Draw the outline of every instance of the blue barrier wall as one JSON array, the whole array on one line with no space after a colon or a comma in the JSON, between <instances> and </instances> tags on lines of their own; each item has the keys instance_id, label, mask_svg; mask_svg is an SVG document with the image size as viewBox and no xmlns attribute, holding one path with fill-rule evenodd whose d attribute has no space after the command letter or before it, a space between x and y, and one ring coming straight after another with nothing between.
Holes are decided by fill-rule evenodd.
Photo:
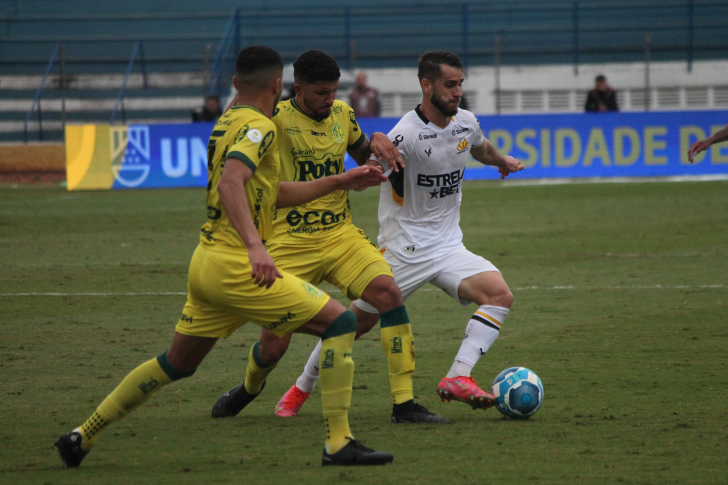
<instances>
[{"instance_id":1,"label":"blue barrier wall","mask_svg":"<svg viewBox=\"0 0 728 485\"><path fill-rule=\"evenodd\" d=\"M728 144L718 144L697 157L694 164L688 163L686 153L693 141L705 138L728 123L728 111L700 112L673 112L551 115L483 116L479 118L484 133L501 151L519 159L528 168L510 177L515 179L554 178L671 176L728 174ZM207 159L206 146L213 124L181 124L177 125L131 125L128 129L128 141L121 167L116 169L117 177L112 188L203 187L207 184ZM465 172L465 179L495 179L499 177L496 168L483 166L473 161ZM360 124L365 133L377 131L388 132L396 123L398 119L385 118L381 119L361 119ZM354 166L354 162L347 157L346 168Z\"/></svg>"}]
</instances>

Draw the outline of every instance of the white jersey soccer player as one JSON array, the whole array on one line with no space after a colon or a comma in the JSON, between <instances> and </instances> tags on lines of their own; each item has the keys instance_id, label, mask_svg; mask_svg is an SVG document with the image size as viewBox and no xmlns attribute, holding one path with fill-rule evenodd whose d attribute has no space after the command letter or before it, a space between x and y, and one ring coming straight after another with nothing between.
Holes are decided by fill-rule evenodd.
<instances>
[{"instance_id":1,"label":"white jersey soccer player","mask_svg":"<svg viewBox=\"0 0 728 485\"><path fill-rule=\"evenodd\" d=\"M444 129L431 123L419 107L404 116L390 132L388 136L398 148L406 166L397 172L389 171L389 180L381 185L379 208L380 230L378 240L379 248L390 265L404 302L419 288L430 282L465 307L473 302L458 293L462 281L479 274L499 271L492 263L466 249L462 241L463 235L459 225L462 196L462 182L470 150L487 143L476 118L471 112L458 109ZM464 401L476 407L488 407L492 402L470 377L470 372L479 359L495 341L510 306L481 304L466 327L465 337L451 370L437 388L442 399L454 399ZM376 313L376 309L360 300L353 303L365 312Z\"/></svg>"},{"instance_id":2,"label":"white jersey soccer player","mask_svg":"<svg viewBox=\"0 0 728 485\"><path fill-rule=\"evenodd\" d=\"M501 274L493 264L465 248L459 224L463 177L469 153L477 162L498 167L502 177L525 168L515 158L498 154L495 148L482 134L479 123L472 113L457 108L462 94L463 71L458 56L447 52L435 51L426 53L420 58L418 75L423 93L422 104L404 116L387 136L399 150L404 166L393 166L388 173L389 180L381 185L379 208L379 247L390 266L404 301L427 282L441 289L465 307L473 302L479 306L468 322L462 344L450 370L436 388L442 400L456 400L464 402L475 408L487 408L495 404L495 398L478 387L471 375L472 369L494 342L513 302L513 297ZM357 334L363 333L374 326L379 318L376 309L362 300L357 300L351 305L359 323ZM318 354L314 350L298 383L309 383L317 377Z\"/></svg>"}]
</instances>

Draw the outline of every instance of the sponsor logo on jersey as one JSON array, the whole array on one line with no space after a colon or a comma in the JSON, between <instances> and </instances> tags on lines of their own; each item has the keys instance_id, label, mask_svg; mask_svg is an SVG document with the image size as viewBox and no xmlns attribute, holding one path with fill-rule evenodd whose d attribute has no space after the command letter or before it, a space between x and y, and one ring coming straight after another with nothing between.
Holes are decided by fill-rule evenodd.
<instances>
[{"instance_id":1,"label":"sponsor logo on jersey","mask_svg":"<svg viewBox=\"0 0 728 485\"><path fill-rule=\"evenodd\" d=\"M343 173L343 165L341 157L329 153L320 159L296 159L294 162L296 173L294 180L299 181L316 180L328 176Z\"/></svg>"},{"instance_id":2,"label":"sponsor logo on jersey","mask_svg":"<svg viewBox=\"0 0 728 485\"><path fill-rule=\"evenodd\" d=\"M179 319L185 322L192 323L193 321L193 316L189 316L184 314L183 313Z\"/></svg>"},{"instance_id":3,"label":"sponsor logo on jersey","mask_svg":"<svg viewBox=\"0 0 728 485\"><path fill-rule=\"evenodd\" d=\"M291 155L294 157L300 156L315 155L315 148L311 147L313 148L308 149L298 150L294 148L291 151Z\"/></svg>"},{"instance_id":4,"label":"sponsor logo on jersey","mask_svg":"<svg viewBox=\"0 0 728 485\"><path fill-rule=\"evenodd\" d=\"M341 113L342 109L341 106L336 105L338 106L332 106L332 112L333 114L337 114Z\"/></svg>"},{"instance_id":5,"label":"sponsor logo on jersey","mask_svg":"<svg viewBox=\"0 0 728 485\"><path fill-rule=\"evenodd\" d=\"M343 222L347 217L348 213L346 209L337 215L331 211L310 211L302 213L295 209L290 211L286 217L286 221L297 230L289 230L289 232L315 232L321 230L320 228L312 228L308 227L316 224L320 224L325 227L334 225ZM302 224L304 224L300 227L296 227Z\"/></svg>"},{"instance_id":6,"label":"sponsor logo on jersey","mask_svg":"<svg viewBox=\"0 0 728 485\"><path fill-rule=\"evenodd\" d=\"M326 133L321 132L317 132L312 130L311 132L310 130L310 134L313 136L319 137L323 137L327 136Z\"/></svg>"},{"instance_id":7,"label":"sponsor logo on jersey","mask_svg":"<svg viewBox=\"0 0 728 485\"><path fill-rule=\"evenodd\" d=\"M464 169L463 172L455 171L449 173L433 175L419 174L417 176L417 186L424 187L431 187L434 189L428 192L432 198L442 198L459 192L459 185L462 179L464 173Z\"/></svg>"},{"instance_id":8,"label":"sponsor logo on jersey","mask_svg":"<svg viewBox=\"0 0 728 485\"><path fill-rule=\"evenodd\" d=\"M302 133L302 131L297 127L287 127L289 128L285 128L285 131L290 134L294 135L298 135Z\"/></svg>"},{"instance_id":9,"label":"sponsor logo on jersey","mask_svg":"<svg viewBox=\"0 0 728 485\"><path fill-rule=\"evenodd\" d=\"M345 135L343 128L342 128L338 122L335 122L332 127L331 131L333 140L337 143L341 143L344 141Z\"/></svg>"},{"instance_id":10,"label":"sponsor logo on jersey","mask_svg":"<svg viewBox=\"0 0 728 485\"><path fill-rule=\"evenodd\" d=\"M403 250L408 253L414 253L416 249L416 248L414 245L404 246Z\"/></svg>"},{"instance_id":11,"label":"sponsor logo on jersey","mask_svg":"<svg viewBox=\"0 0 728 485\"><path fill-rule=\"evenodd\" d=\"M424 134L420 133L418 137L419 140L422 140L435 139L437 138L437 134L434 133L430 134Z\"/></svg>"},{"instance_id":12,"label":"sponsor logo on jersey","mask_svg":"<svg viewBox=\"0 0 728 485\"><path fill-rule=\"evenodd\" d=\"M470 128L464 127L462 128L457 128L453 130L452 131L452 136L455 136L466 132L470 130Z\"/></svg>"},{"instance_id":13,"label":"sponsor logo on jersey","mask_svg":"<svg viewBox=\"0 0 728 485\"><path fill-rule=\"evenodd\" d=\"M266 326L267 329L272 331L274 329L281 325L285 324L286 323L296 316L296 314L291 313L293 312L288 311L286 315L282 317L278 320L267 325Z\"/></svg>"},{"instance_id":14,"label":"sponsor logo on jersey","mask_svg":"<svg viewBox=\"0 0 728 485\"><path fill-rule=\"evenodd\" d=\"M463 138L461 138L457 146L457 153L459 154L464 152L468 150L469 146L469 143Z\"/></svg>"},{"instance_id":15,"label":"sponsor logo on jersey","mask_svg":"<svg viewBox=\"0 0 728 485\"><path fill-rule=\"evenodd\" d=\"M393 145L396 147L400 146L399 145L404 139L403 135L399 134L395 136L394 140L392 140Z\"/></svg>"},{"instance_id":16,"label":"sponsor logo on jersey","mask_svg":"<svg viewBox=\"0 0 728 485\"><path fill-rule=\"evenodd\" d=\"M256 144L261 142L263 136L261 132L257 129L251 129L248 133L248 138L251 142L256 143Z\"/></svg>"},{"instance_id":17,"label":"sponsor logo on jersey","mask_svg":"<svg viewBox=\"0 0 728 485\"><path fill-rule=\"evenodd\" d=\"M256 188L256 199L253 206L254 217L253 220L254 226L258 229L260 225L259 219L259 215L262 207L262 202L264 191L260 188Z\"/></svg>"}]
</instances>

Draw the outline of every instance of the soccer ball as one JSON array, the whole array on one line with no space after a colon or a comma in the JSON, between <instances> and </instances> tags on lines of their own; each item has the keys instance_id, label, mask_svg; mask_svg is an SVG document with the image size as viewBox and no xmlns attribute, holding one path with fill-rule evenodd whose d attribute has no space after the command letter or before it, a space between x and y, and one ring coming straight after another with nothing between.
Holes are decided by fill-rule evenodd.
<instances>
[{"instance_id":1,"label":"soccer ball","mask_svg":"<svg viewBox=\"0 0 728 485\"><path fill-rule=\"evenodd\" d=\"M495 379L492 386L493 394L496 398L496 407L504 416L516 419L527 419L538 411L542 403L544 395L543 385L540 379L535 373L524 367L511 367L501 372Z\"/></svg>"}]
</instances>

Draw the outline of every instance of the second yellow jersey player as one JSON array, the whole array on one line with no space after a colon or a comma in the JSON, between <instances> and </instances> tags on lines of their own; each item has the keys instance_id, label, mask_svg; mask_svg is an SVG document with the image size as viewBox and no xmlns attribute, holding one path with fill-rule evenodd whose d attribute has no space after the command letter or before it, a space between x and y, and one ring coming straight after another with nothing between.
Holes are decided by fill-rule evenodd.
<instances>
[{"instance_id":1,"label":"second yellow jersey player","mask_svg":"<svg viewBox=\"0 0 728 485\"><path fill-rule=\"evenodd\" d=\"M414 369L414 341L408 315L390 268L379 251L351 221L348 191L336 191L310 202L285 209L278 209L273 219L272 234L267 243L268 251L281 269L315 285L327 280L340 289L351 301L360 298L375 307L381 315L381 341L388 363L393 405L392 422L448 422L443 418L433 414L414 402L412 380ZM383 133L374 133L370 141L358 125L353 111L346 103L335 99L339 84L340 70L335 60L324 52L314 50L303 53L294 63L295 97L279 103L272 119L276 126L281 164L281 183L301 182L322 179L344 173L344 159L347 153L360 165L366 163L372 153L388 160L402 160L396 147ZM319 346L310 357L304 373L282 398L275 409L278 416L294 416L310 393L318 376ZM264 330L260 341L266 358L277 362L288 344L287 339L276 339ZM359 319L364 311L353 305L350 309ZM357 328L361 334L369 329Z\"/></svg>"},{"instance_id":2,"label":"second yellow jersey player","mask_svg":"<svg viewBox=\"0 0 728 485\"><path fill-rule=\"evenodd\" d=\"M267 242L269 252L279 267L315 285L325 280L335 285L350 299L359 298L372 280L380 275L392 276L389 266L364 233L352 224L348 191L336 191L303 205L277 210L273 220L272 233ZM328 117L320 118L305 113L293 98L279 103L273 118L279 135L278 146L281 162L281 181L308 181L345 172L344 161L347 151L358 149L367 139L358 126L352 109L340 100L334 101Z\"/></svg>"}]
</instances>

